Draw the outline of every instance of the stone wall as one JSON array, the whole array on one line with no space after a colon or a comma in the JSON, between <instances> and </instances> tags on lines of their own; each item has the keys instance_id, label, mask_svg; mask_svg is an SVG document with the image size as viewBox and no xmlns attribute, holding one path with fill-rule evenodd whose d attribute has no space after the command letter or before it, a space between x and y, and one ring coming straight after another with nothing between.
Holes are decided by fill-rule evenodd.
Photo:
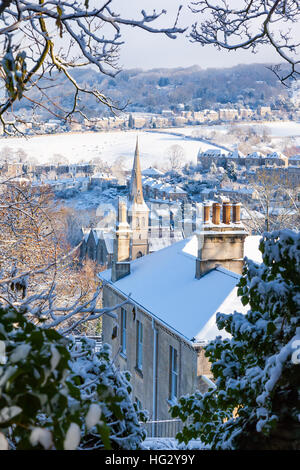
<instances>
[{"instance_id":1,"label":"stone wall","mask_svg":"<svg viewBox=\"0 0 300 470\"><path fill-rule=\"evenodd\" d=\"M132 375L131 383L133 388L132 397L137 398L148 411L151 418L164 419L169 419L169 398L170 346L174 347L178 354L178 397L185 394L193 393L197 387L197 353L193 347L182 338L169 330L157 321L153 322L151 315L139 308L132 305L125 306L127 314L126 343L126 355L119 354L121 342L121 309L118 309L118 321L104 315L103 320L103 342L111 344L113 357L116 357L115 364L122 370L129 370ZM143 323L143 365L142 372L136 369L136 352L137 320ZM105 286L103 293L103 306L111 306L121 302L125 299L110 286ZM157 407L157 412L154 414L153 405L154 335L153 325L157 330L157 375L156 379ZM117 338L112 339L113 328L117 324L119 325Z\"/></svg>"}]
</instances>

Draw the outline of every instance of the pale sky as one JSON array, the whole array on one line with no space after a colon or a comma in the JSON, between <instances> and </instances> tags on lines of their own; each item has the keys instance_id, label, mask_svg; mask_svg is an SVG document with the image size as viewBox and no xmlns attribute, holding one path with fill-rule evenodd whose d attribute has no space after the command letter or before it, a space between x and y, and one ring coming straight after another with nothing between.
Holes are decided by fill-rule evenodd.
<instances>
[{"instance_id":1,"label":"pale sky","mask_svg":"<svg viewBox=\"0 0 300 470\"><path fill-rule=\"evenodd\" d=\"M160 67L186 67L194 65L198 65L203 68L214 67L230 67L238 64L255 63L261 62L262 63L280 62L279 58L272 48L266 46L257 54L242 50L238 51L219 51L212 46L207 46L203 47L199 44L189 42L186 33L178 36L176 40L173 40L161 35L148 33L132 27L127 27L122 29L123 33L123 38L126 42L122 47L120 57L120 64L124 69L131 68L139 68L148 69ZM178 6L184 4L180 17L179 26L187 26L196 21L197 15L191 13L187 7L189 0L116 0L112 3L115 7L115 11L121 13L123 17L137 19L141 17L140 12L143 8L148 13L152 13L153 9L157 11L163 9L167 9L167 14L162 17L156 25L162 24L169 27L173 25ZM154 26L156 23L148 24Z\"/></svg>"}]
</instances>

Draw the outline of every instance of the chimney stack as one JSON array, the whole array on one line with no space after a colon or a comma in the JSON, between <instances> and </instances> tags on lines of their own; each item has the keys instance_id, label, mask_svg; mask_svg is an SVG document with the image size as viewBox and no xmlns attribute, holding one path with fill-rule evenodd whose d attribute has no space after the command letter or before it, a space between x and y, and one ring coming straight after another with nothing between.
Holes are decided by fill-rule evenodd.
<instances>
[{"instance_id":1,"label":"chimney stack","mask_svg":"<svg viewBox=\"0 0 300 470\"><path fill-rule=\"evenodd\" d=\"M196 261L196 279L200 278L211 270L219 266L242 275L244 252L244 243L247 233L243 225L240 221L240 204L233 204L233 218L231 223L231 208L232 204L229 202L225 202L221 205L223 210L222 217L222 224L220 220L221 203L213 203L212 223L210 225L210 205L207 203L203 205L204 209L204 222L201 230L197 231L198 243L198 255Z\"/></svg>"},{"instance_id":2,"label":"chimney stack","mask_svg":"<svg viewBox=\"0 0 300 470\"><path fill-rule=\"evenodd\" d=\"M127 210L126 203L119 198L118 205L118 218L116 226L114 245L114 260L112 264L111 278L113 282L115 282L129 274L130 274L130 247L131 231L129 225L127 221Z\"/></svg>"}]
</instances>

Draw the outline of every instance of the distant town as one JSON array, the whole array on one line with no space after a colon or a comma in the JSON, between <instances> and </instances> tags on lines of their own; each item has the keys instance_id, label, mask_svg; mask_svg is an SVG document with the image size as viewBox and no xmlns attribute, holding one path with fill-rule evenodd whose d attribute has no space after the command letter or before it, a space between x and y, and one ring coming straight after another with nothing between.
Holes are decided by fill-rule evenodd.
<instances>
[{"instance_id":1,"label":"distant town","mask_svg":"<svg viewBox=\"0 0 300 470\"><path fill-rule=\"evenodd\" d=\"M216 125L217 124L235 122L249 122L260 123L266 121L288 120L292 117L297 122L300 118L300 112L297 108L293 113L280 109L273 109L269 106L260 106L255 109L247 108L233 108L207 109L199 111L185 111L185 104L178 104L175 109L162 109L159 114L147 113L142 112L122 113L117 116L83 119L83 122L73 122L67 123L63 120L56 119L52 118L47 120L22 123L17 124L18 130L25 135L46 134L65 132L100 131L135 129L156 129L197 125L202 124Z\"/></svg>"}]
</instances>

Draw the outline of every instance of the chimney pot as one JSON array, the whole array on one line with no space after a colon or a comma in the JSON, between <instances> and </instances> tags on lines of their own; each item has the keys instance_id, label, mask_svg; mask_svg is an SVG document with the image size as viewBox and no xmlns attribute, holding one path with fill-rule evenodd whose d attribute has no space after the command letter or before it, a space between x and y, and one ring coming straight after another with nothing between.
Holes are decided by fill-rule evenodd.
<instances>
[{"instance_id":1,"label":"chimney pot","mask_svg":"<svg viewBox=\"0 0 300 470\"><path fill-rule=\"evenodd\" d=\"M209 203L204 203L203 206L203 217L204 221L203 219L204 224L207 223L209 223L210 219L210 210L211 204Z\"/></svg>"},{"instance_id":2,"label":"chimney pot","mask_svg":"<svg viewBox=\"0 0 300 470\"><path fill-rule=\"evenodd\" d=\"M228 225L230 224L231 216L231 203L227 202L224 202L223 205L223 224L227 224Z\"/></svg>"},{"instance_id":3,"label":"chimney pot","mask_svg":"<svg viewBox=\"0 0 300 470\"><path fill-rule=\"evenodd\" d=\"M213 207L212 222L213 224L218 225L220 224L220 218L221 204L219 203L213 203Z\"/></svg>"},{"instance_id":4,"label":"chimney pot","mask_svg":"<svg viewBox=\"0 0 300 470\"><path fill-rule=\"evenodd\" d=\"M233 223L240 223L240 213L241 205L240 203L236 203L234 204L233 205L233 210L232 219Z\"/></svg>"}]
</instances>

